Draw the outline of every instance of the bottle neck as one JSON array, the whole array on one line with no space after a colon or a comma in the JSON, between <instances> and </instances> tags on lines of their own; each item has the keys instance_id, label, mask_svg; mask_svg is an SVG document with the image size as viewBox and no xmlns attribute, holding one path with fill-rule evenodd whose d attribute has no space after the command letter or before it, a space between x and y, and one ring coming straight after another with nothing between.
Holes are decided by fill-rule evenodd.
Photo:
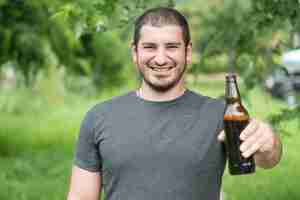
<instances>
[{"instance_id":1,"label":"bottle neck","mask_svg":"<svg viewBox=\"0 0 300 200\"><path fill-rule=\"evenodd\" d=\"M226 76L226 93L225 95L227 104L240 103L241 103L241 100L239 91L236 79L237 78L233 75L229 76Z\"/></svg>"}]
</instances>

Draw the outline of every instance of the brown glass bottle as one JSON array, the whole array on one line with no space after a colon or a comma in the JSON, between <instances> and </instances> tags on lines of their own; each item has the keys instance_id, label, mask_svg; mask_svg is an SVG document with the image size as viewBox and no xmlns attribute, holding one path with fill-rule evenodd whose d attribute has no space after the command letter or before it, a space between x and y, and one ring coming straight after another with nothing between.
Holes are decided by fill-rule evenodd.
<instances>
[{"instance_id":1,"label":"brown glass bottle","mask_svg":"<svg viewBox=\"0 0 300 200\"><path fill-rule=\"evenodd\" d=\"M226 138L225 142L226 146L226 149L228 157L228 166L230 174L234 175L238 175L251 173L255 172L255 164L253 156L248 158L244 158L241 153L240 148L241 141L240 139L240 135L243 129L248 125L249 121L249 116L247 111L242 104L240 95L235 74L228 74L226 77L226 107L224 117L224 126Z\"/></svg>"}]
</instances>

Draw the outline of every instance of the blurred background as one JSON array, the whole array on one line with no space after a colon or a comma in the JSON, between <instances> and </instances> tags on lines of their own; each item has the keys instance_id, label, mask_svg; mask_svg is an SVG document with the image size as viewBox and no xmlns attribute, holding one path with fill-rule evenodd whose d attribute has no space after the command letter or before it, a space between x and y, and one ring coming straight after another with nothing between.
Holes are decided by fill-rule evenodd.
<instances>
[{"instance_id":1,"label":"blurred background","mask_svg":"<svg viewBox=\"0 0 300 200\"><path fill-rule=\"evenodd\" d=\"M298 151L300 144L300 113L299 102L300 54L298 50L300 46L300 2L296 0L254 0L250 1L238 0L117 0L0 0L0 184L0 200L51 200L66 199L75 145L81 121L86 111L95 104L138 87L140 80L131 61L130 46L134 19L147 8L158 6L174 7L183 12L190 22L194 52L192 65L188 66L187 75L187 86L205 95L222 98L224 94L224 76L229 71L237 71L243 100L251 115L271 123L281 136L284 146L284 154L281 163L272 170L259 170L252 176L229 176L226 169L223 181L223 188L226 200L270 200L300 200L299 185L300 172L297 166L300 162Z\"/></svg>"}]
</instances>

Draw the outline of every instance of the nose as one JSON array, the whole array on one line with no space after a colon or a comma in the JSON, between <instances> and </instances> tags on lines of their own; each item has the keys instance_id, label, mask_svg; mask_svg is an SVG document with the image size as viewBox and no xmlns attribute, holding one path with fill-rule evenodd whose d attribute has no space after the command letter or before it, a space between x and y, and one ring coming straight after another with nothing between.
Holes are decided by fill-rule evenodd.
<instances>
[{"instance_id":1,"label":"nose","mask_svg":"<svg viewBox=\"0 0 300 200\"><path fill-rule=\"evenodd\" d=\"M162 66L167 64L168 58L168 57L164 49L159 49L156 54L154 60L155 64L158 66Z\"/></svg>"}]
</instances>

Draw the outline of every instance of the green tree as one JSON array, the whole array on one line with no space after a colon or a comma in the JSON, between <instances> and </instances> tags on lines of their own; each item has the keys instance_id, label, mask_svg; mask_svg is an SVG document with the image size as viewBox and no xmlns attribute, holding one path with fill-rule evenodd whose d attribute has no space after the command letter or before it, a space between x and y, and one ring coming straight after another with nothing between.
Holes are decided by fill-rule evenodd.
<instances>
[{"instance_id":1,"label":"green tree","mask_svg":"<svg viewBox=\"0 0 300 200\"><path fill-rule=\"evenodd\" d=\"M14 62L17 69L24 75L26 84L29 86L34 80L38 71L44 68L46 72L48 67L59 67L64 66L68 71L89 76L93 79L97 86L102 87L104 83L113 85L121 82L121 78L120 74L123 68L128 63L129 58L125 56L127 51L121 41L122 40L127 41L128 35L126 29L131 26L136 16L146 8L151 6L172 4L172 1L144 1L136 0L132 1L118 0L94 0L88 1L80 0L70 1L66 0L62 1L34 0L30 1L20 0L0 0L0 46L1 50L0 59L0 65L8 61ZM119 52L117 53L112 56L112 52Z\"/></svg>"},{"instance_id":2,"label":"green tree","mask_svg":"<svg viewBox=\"0 0 300 200\"><path fill-rule=\"evenodd\" d=\"M282 52L294 48L295 46L292 41L292 35L300 31L300 1L296 0L254 0L250 1L236 0L216 0L208 2L203 0L191 0L190 4L180 5L186 14L191 19L192 25L197 28L193 29L194 42L195 46L201 58L201 63L196 65L192 68L192 72L197 73L203 68L217 68L220 64L223 71L233 70L238 71L243 78L248 92L255 86L259 86L263 78L266 71L280 63L279 59ZM283 109L281 113L270 117L270 119L275 126L281 121L287 120L300 115L299 108L291 110L289 109Z\"/></svg>"},{"instance_id":3,"label":"green tree","mask_svg":"<svg viewBox=\"0 0 300 200\"><path fill-rule=\"evenodd\" d=\"M196 31L194 28L195 45L201 55L201 65L196 65L195 72L206 65L209 67L215 67L219 65L223 65L223 70L228 70L229 66L237 70L242 73L244 77L249 76L253 76L249 82L249 87L256 83L262 76L264 71L276 61L276 57L284 50L292 47L290 41L290 32L299 31L300 15L300 4L298 0L292 0L288 1L280 0L256 0L252 1L234 0L227 0L225 1L217 0L209 2L208 1L190 1L190 4L184 4L183 9L191 19L192 23L196 26ZM222 63L218 62L221 57Z\"/></svg>"}]
</instances>

